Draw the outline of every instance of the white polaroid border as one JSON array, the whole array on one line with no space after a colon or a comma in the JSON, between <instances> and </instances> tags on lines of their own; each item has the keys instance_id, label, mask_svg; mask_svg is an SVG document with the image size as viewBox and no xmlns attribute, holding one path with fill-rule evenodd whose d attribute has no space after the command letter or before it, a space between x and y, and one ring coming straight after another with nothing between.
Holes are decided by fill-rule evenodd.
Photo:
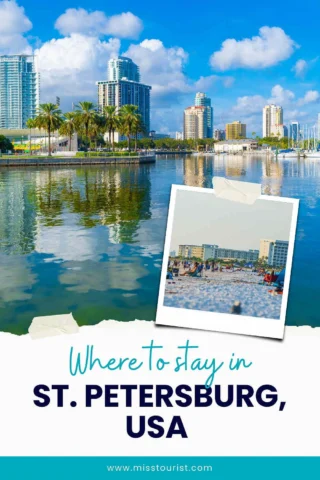
<instances>
[{"instance_id":1,"label":"white polaroid border","mask_svg":"<svg viewBox=\"0 0 320 480\"><path fill-rule=\"evenodd\" d=\"M168 217L160 285L156 318L156 325L162 325L222 332L265 337L283 339L291 273L299 205L299 200L290 198L261 195L259 198L265 201L284 202L292 204L292 216L290 230L285 280L280 315L280 319L271 319L260 317L255 317L188 309L164 306L164 302L167 268L167 261L169 257L177 190L183 190L198 193L204 193L210 195L214 195L214 190L200 187L193 187L177 185L172 185Z\"/></svg>"}]
</instances>

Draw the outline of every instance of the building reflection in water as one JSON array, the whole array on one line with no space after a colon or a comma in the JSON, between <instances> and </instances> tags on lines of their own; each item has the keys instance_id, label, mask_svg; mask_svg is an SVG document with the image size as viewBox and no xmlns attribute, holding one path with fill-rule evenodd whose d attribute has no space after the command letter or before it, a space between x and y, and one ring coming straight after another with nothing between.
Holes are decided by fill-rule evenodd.
<instances>
[{"instance_id":1,"label":"building reflection in water","mask_svg":"<svg viewBox=\"0 0 320 480\"><path fill-rule=\"evenodd\" d=\"M261 186L262 194L268 195L281 196L282 190L283 177L284 173L282 163L276 159L266 158L262 162L262 171Z\"/></svg>"},{"instance_id":2,"label":"building reflection in water","mask_svg":"<svg viewBox=\"0 0 320 480\"><path fill-rule=\"evenodd\" d=\"M212 187L213 165L213 157L209 156L190 156L185 156L184 163L184 167L183 176L184 184L189 186L202 187L208 188Z\"/></svg>"}]
</instances>

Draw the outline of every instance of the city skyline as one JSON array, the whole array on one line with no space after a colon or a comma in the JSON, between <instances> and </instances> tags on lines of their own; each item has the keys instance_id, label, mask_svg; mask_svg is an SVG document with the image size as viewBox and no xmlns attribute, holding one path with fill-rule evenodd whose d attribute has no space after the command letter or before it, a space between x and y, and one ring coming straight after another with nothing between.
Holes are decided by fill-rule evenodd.
<instances>
[{"instance_id":1,"label":"city skyline","mask_svg":"<svg viewBox=\"0 0 320 480\"><path fill-rule=\"evenodd\" d=\"M215 109L215 128L220 128L238 118L261 136L261 111L264 105L271 103L282 105L286 113L285 123L289 124L293 120L306 124L314 124L319 108L319 78L320 63L312 32L317 26L316 20L319 6L312 5L313 16L307 15L308 3L299 16L299 21L308 23L308 32L297 27L295 15L288 0L277 6L279 14L275 20L272 9L263 8L258 15L254 3L250 0L246 11L237 2L232 2L232 16L228 15L228 30L224 26L224 22L212 23L212 17L226 19L225 5L206 5L206 14L200 11L189 13L168 2L161 5L161 9L152 6L148 9L139 1L133 5L126 1L118 8L114 4L107 9L101 0L94 2L83 1L79 9L58 1L48 10L27 0L17 2L0 0L0 15L4 18L0 54L34 53L38 55L41 72L41 90L43 103L60 96L62 110L71 110L72 102L83 100L96 100L95 82L104 77L107 62L111 57L119 55L127 56L140 66L140 72L144 83L153 86L151 124L153 129L162 133L181 131L181 113L185 107L191 104L197 91L205 91L210 98ZM196 38L189 34L196 22L201 22L202 27Z\"/></svg>"},{"instance_id":2,"label":"city skyline","mask_svg":"<svg viewBox=\"0 0 320 480\"><path fill-rule=\"evenodd\" d=\"M171 239L170 250L179 251L179 245L218 245L224 248L239 250L259 250L261 239L275 239L285 241L289 240L292 211L292 204L283 202L258 200L252 205L247 205L218 198L213 194L179 190L176 197L172 234Z\"/></svg>"}]
</instances>

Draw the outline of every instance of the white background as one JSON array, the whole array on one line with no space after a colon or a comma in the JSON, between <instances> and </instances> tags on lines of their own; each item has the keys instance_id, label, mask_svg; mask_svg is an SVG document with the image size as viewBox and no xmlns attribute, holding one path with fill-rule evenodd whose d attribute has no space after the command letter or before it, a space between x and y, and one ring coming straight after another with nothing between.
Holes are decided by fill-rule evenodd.
<instances>
[{"instance_id":1,"label":"white background","mask_svg":"<svg viewBox=\"0 0 320 480\"><path fill-rule=\"evenodd\" d=\"M320 341L319 330L308 327L291 327L286 329L284 341L156 326L151 322L140 321L125 323L109 321L93 327L81 327L79 333L35 340L26 335L21 337L0 333L0 380L1 384L0 405L0 455L116 455L170 455L196 456L235 455L320 455L319 431L320 427ZM256 388L266 383L276 386L281 400L287 401L284 412L279 412L277 407L234 408L220 408L214 405L208 408L147 408L143 409L105 408L102 400L96 401L92 408L84 408L84 384L125 384L158 383L175 385L185 383L192 385L204 383L207 373L201 372L174 373L170 368L162 372L149 372L146 367L136 372L110 372L96 370L81 377L70 377L68 365L70 347L74 345L75 351L94 343L96 352L104 361L113 356L132 356L147 359L140 346L149 344L151 339L165 347L161 355L172 360L181 353L176 346L185 344L187 339L201 347L193 358L198 356L228 361L232 353L253 362L253 367L239 372L231 372L225 369L217 374L216 384L250 384ZM132 440L126 433L126 415L161 415L168 421L175 415L181 415L189 439L153 439L148 436ZM70 384L69 402L76 399L79 405L74 409L67 405L62 409L52 405L40 409L33 404L33 387L39 384Z\"/></svg>"}]
</instances>

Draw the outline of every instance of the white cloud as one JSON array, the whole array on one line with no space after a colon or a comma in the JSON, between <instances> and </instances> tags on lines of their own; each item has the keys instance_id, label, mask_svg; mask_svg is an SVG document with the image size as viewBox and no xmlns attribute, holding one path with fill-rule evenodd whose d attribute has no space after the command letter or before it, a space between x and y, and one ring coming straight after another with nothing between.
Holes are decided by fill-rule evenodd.
<instances>
[{"instance_id":1,"label":"white cloud","mask_svg":"<svg viewBox=\"0 0 320 480\"><path fill-rule=\"evenodd\" d=\"M298 100L298 105L304 105L312 103L318 102L320 98L320 95L318 91L316 90L310 90L305 93L304 97Z\"/></svg>"},{"instance_id":2,"label":"white cloud","mask_svg":"<svg viewBox=\"0 0 320 480\"><path fill-rule=\"evenodd\" d=\"M157 39L147 39L138 44L131 44L124 55L130 57L140 68L142 82L148 84L152 85L152 100L154 104L165 108L173 104L178 104L180 99L195 92L200 90L205 91L210 90L215 83L220 82L226 87L230 87L234 79L231 77L221 77L216 75L202 76L197 80L192 80L188 78L184 71L188 60L188 53L181 47L172 47L166 48L161 40Z\"/></svg>"},{"instance_id":3,"label":"white cloud","mask_svg":"<svg viewBox=\"0 0 320 480\"><path fill-rule=\"evenodd\" d=\"M289 104L290 102L294 100L295 96L295 95L291 90L285 89L280 85L278 84L272 88L271 93L271 97L267 101L268 104L277 104L281 106L285 106Z\"/></svg>"},{"instance_id":4,"label":"white cloud","mask_svg":"<svg viewBox=\"0 0 320 480\"><path fill-rule=\"evenodd\" d=\"M24 8L19 6L14 0L4 0L0 2L0 50L1 54L26 53L31 53L31 48L27 40L23 35L32 28L32 24L28 17L26 16Z\"/></svg>"},{"instance_id":5,"label":"white cloud","mask_svg":"<svg viewBox=\"0 0 320 480\"><path fill-rule=\"evenodd\" d=\"M137 38L143 29L143 24L140 18L139 18L130 12L123 13L109 17L107 17L103 11L94 11L90 12L82 8L69 8L56 20L55 27L61 34L66 36L75 33L92 36L102 36L107 35L115 36L119 38Z\"/></svg>"},{"instance_id":6,"label":"white cloud","mask_svg":"<svg viewBox=\"0 0 320 480\"><path fill-rule=\"evenodd\" d=\"M292 70L295 72L295 76L301 78L303 78L308 68L308 64L305 60L301 59L297 61Z\"/></svg>"},{"instance_id":7,"label":"white cloud","mask_svg":"<svg viewBox=\"0 0 320 480\"><path fill-rule=\"evenodd\" d=\"M160 40L156 39L147 39L139 44L134 44L130 45L127 51L124 55L130 57L133 61L139 65L143 84L144 83L152 85L152 97L161 97L173 94L177 94L186 93L190 91L188 80L183 70L188 59L188 55L183 48L179 47L166 48Z\"/></svg>"},{"instance_id":8,"label":"white cloud","mask_svg":"<svg viewBox=\"0 0 320 480\"><path fill-rule=\"evenodd\" d=\"M243 114L250 115L258 113L261 113L262 109L266 103L266 102L265 98L260 95L254 95L252 96L243 96L238 98L237 101L236 105L233 107L233 111L236 112Z\"/></svg>"},{"instance_id":9,"label":"white cloud","mask_svg":"<svg viewBox=\"0 0 320 480\"><path fill-rule=\"evenodd\" d=\"M220 50L213 53L210 58L210 63L213 68L223 71L234 68L252 68L261 69L275 65L288 58L292 55L297 45L281 28L264 26L259 29L259 35L251 38L247 38L242 40L228 39L223 42Z\"/></svg>"},{"instance_id":10,"label":"white cloud","mask_svg":"<svg viewBox=\"0 0 320 480\"><path fill-rule=\"evenodd\" d=\"M82 97L87 96L94 99L96 96L96 90L95 81L106 78L107 64L110 57L118 54L120 47L120 40L111 38L107 41L102 41L95 37L91 37L78 34L73 34L68 37L60 39L53 39L43 44L39 49L35 51L39 58L39 65L41 73L41 83L42 101L53 100L56 95L63 97Z\"/></svg>"}]
</instances>

